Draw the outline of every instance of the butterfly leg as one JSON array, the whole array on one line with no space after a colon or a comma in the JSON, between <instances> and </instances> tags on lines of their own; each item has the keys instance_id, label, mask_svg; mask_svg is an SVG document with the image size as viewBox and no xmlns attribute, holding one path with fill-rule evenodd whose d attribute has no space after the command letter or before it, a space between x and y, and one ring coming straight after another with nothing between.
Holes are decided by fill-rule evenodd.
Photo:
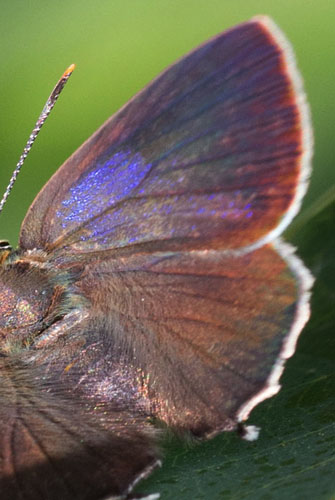
<instances>
[{"instance_id":1,"label":"butterfly leg","mask_svg":"<svg viewBox=\"0 0 335 500\"><path fill-rule=\"evenodd\" d=\"M43 348L52 343L57 341L61 336L68 333L72 329L80 324L85 321L89 314L87 310L74 310L67 314L59 321L49 327L38 339L35 344L35 348Z\"/></svg>"}]
</instances>

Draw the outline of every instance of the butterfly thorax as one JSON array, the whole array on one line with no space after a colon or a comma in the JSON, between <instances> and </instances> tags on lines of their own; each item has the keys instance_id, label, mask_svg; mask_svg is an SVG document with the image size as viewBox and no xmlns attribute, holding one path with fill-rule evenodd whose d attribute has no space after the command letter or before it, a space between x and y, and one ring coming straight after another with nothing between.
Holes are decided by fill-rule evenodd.
<instances>
[{"instance_id":1,"label":"butterfly thorax","mask_svg":"<svg viewBox=\"0 0 335 500\"><path fill-rule=\"evenodd\" d=\"M10 247L3 244L0 248L0 352L8 355L24 348L28 348L37 336L41 335L43 331L62 317L69 308L69 286L70 280L65 273L55 274L48 266L42 253L31 254L27 252L13 251Z\"/></svg>"}]
</instances>

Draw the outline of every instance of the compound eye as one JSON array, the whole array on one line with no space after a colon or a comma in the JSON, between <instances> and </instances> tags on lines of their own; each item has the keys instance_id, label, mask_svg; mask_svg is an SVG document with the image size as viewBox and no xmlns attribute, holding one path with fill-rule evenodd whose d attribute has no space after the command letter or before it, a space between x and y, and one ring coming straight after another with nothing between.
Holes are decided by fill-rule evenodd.
<instances>
[{"instance_id":1,"label":"compound eye","mask_svg":"<svg viewBox=\"0 0 335 500\"><path fill-rule=\"evenodd\" d=\"M0 240L0 251L3 250L11 250L12 248L7 240Z\"/></svg>"}]
</instances>

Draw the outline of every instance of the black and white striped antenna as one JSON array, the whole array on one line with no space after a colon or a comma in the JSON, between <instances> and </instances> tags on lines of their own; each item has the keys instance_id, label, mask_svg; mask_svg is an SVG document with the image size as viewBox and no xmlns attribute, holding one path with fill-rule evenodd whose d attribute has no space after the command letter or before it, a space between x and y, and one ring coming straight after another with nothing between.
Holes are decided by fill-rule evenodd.
<instances>
[{"instance_id":1,"label":"black and white striped antenna","mask_svg":"<svg viewBox=\"0 0 335 500\"><path fill-rule=\"evenodd\" d=\"M72 73L75 68L74 63L68 67L59 80L50 95L38 119L22 153L2 198L0 202L0 214L10 193L18 175L25 160L36 138L47 118L54 106L59 96L65 85Z\"/></svg>"}]
</instances>

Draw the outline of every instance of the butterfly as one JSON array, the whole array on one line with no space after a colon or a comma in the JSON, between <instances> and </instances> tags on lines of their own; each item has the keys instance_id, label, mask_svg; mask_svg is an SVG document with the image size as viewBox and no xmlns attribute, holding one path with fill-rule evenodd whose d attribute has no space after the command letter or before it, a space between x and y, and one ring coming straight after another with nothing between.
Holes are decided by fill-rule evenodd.
<instances>
[{"instance_id":1,"label":"butterfly","mask_svg":"<svg viewBox=\"0 0 335 500\"><path fill-rule=\"evenodd\" d=\"M115 114L64 163L37 196L23 221L17 251L2 243L0 251L0 416L2 424L0 439L0 487L2 500L94 500L127 497L138 480L148 475L160 462L159 435L153 422L160 421L180 433L208 439L221 432L239 429L248 438L252 430L242 425L254 407L277 392L285 360L293 354L298 337L309 315L309 297L312 277L289 245L279 237L298 211L309 179L312 137L308 107L292 51L280 30L266 17L257 17L218 35L173 64Z\"/></svg>"}]
</instances>

